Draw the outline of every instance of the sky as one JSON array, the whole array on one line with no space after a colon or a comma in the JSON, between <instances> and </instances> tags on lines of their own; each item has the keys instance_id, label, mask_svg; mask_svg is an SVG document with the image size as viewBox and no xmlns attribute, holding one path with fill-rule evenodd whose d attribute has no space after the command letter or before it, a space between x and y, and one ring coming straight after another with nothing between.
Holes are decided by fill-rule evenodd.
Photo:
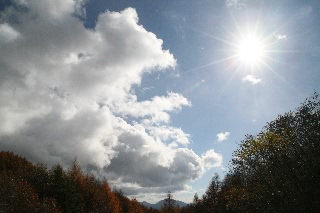
<instances>
[{"instance_id":1,"label":"sky","mask_svg":"<svg viewBox=\"0 0 320 213\"><path fill-rule=\"evenodd\" d=\"M222 178L227 173L232 154L247 134L258 134L267 123L273 120L280 114L293 110L308 97L320 90L320 27L318 23L320 4L319 0L216 0L208 1L174 0L151 1L135 0L1 0L0 8L0 151L12 151L36 163L44 163L50 167L58 163L67 168L76 157L85 172L107 179L110 185L122 190L128 197L153 203L163 199L169 190L176 199L191 203L195 193L202 195L206 189L212 176L216 173Z\"/></svg>"}]
</instances>

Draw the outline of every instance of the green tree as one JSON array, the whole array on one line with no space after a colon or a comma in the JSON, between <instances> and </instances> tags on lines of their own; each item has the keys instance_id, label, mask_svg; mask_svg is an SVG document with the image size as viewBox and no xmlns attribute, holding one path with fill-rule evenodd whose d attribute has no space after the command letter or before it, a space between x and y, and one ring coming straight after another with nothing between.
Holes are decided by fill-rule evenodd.
<instances>
[{"instance_id":1,"label":"green tree","mask_svg":"<svg viewBox=\"0 0 320 213\"><path fill-rule=\"evenodd\" d=\"M234 153L234 157L232 162L231 175L239 177L238 189L244 189L243 195L247 202L243 202L245 211L252 212L317 212L320 207L320 203L317 199L320 195L320 103L318 94L314 94L315 95L309 98L298 108L294 111L278 116L278 118L267 124L263 131L256 136L249 135L241 142L240 146Z\"/></svg>"}]
</instances>

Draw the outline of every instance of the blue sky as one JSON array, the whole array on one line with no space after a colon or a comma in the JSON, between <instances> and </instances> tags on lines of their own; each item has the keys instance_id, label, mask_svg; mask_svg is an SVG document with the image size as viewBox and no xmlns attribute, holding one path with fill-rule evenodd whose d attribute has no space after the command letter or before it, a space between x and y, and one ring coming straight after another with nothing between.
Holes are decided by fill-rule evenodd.
<instances>
[{"instance_id":1,"label":"blue sky","mask_svg":"<svg viewBox=\"0 0 320 213\"><path fill-rule=\"evenodd\" d=\"M226 174L233 152L246 134L257 134L268 121L272 121L278 115L294 109L315 91L319 91L319 61L320 52L319 27L317 23L320 5L318 1L300 1L296 0L278 1L229 0L201 1L119 1L107 0L85 1L59 0L55 1L15 0L0 4L0 46L1 50L0 57L0 115L2 122L0 126L0 149L23 155L34 162L43 162L50 166L59 163L67 168L76 156L84 170L100 177L106 177L112 185L122 189L127 196L151 202L155 202L163 198L168 191L172 191L175 198L190 203L195 192L202 195L214 173L218 173L222 177Z\"/></svg>"}]
</instances>

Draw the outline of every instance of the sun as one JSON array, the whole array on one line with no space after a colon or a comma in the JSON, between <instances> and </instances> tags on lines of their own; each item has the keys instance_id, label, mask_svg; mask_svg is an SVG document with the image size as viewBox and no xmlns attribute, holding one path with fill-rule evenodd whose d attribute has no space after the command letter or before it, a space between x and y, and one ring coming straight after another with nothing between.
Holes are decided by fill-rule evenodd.
<instances>
[{"instance_id":1,"label":"sun","mask_svg":"<svg viewBox=\"0 0 320 213\"><path fill-rule=\"evenodd\" d=\"M264 57L265 57L265 46L262 40L261 40L257 37L253 35L247 35L241 39L237 45L237 56L241 63L249 64L251 65L258 64L262 62Z\"/></svg>"},{"instance_id":2,"label":"sun","mask_svg":"<svg viewBox=\"0 0 320 213\"><path fill-rule=\"evenodd\" d=\"M284 34L279 34L281 29L275 29L271 31L266 31L261 24L260 26L258 19L254 25L250 22L242 23L242 25L238 24L234 18L234 28L222 28L222 36L220 37L196 29L192 29L195 31L211 38L221 43L222 48L216 49L216 51L222 53L215 55L216 59L208 63L192 69L185 72L193 72L211 66L218 64L226 64L226 70L234 69L235 73L242 72L249 72L253 73L258 72L263 72L267 70L279 75L273 68L273 63L281 63L280 53L290 52L279 48L278 44L284 42L287 36Z\"/></svg>"}]
</instances>

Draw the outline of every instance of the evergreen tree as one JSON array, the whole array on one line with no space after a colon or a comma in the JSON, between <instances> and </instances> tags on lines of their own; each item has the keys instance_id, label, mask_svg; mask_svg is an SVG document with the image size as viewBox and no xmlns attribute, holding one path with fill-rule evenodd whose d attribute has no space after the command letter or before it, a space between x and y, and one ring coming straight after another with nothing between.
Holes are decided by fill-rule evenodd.
<instances>
[{"instance_id":1,"label":"evergreen tree","mask_svg":"<svg viewBox=\"0 0 320 213\"><path fill-rule=\"evenodd\" d=\"M161 211L164 213L175 213L175 200L174 200L172 195L170 191L167 194L167 198L165 199L161 208Z\"/></svg>"},{"instance_id":2,"label":"evergreen tree","mask_svg":"<svg viewBox=\"0 0 320 213\"><path fill-rule=\"evenodd\" d=\"M213 212L217 210L218 204L218 195L220 191L221 183L220 179L218 174L215 174L211 180L207 189L204 195L203 196L203 203L205 211L206 212Z\"/></svg>"}]
</instances>

